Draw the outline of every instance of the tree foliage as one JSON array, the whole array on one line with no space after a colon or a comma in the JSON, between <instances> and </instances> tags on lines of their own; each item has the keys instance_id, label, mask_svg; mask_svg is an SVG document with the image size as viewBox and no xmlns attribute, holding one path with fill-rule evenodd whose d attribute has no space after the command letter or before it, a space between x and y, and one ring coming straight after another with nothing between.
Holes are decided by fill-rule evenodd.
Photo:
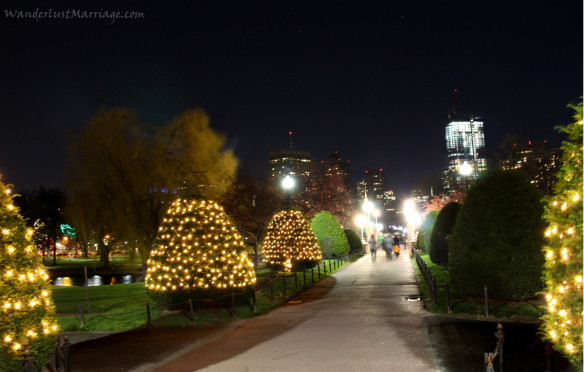
<instances>
[{"instance_id":1,"label":"tree foliage","mask_svg":"<svg viewBox=\"0 0 584 372\"><path fill-rule=\"evenodd\" d=\"M112 236L114 241L127 241L136 245L145 264L160 224L162 215L168 204L179 195L196 195L214 198L224 193L232 181L235 174L237 162L231 151L224 150L224 137L211 129L207 115L200 109L188 111L161 129L155 129L145 124L131 110L118 108L101 111L91 119L86 129L71 142L67 187L70 194L69 213L76 228L85 239L90 239L99 245L102 260L107 266L109 249L103 240L106 235Z\"/></svg>"},{"instance_id":2,"label":"tree foliage","mask_svg":"<svg viewBox=\"0 0 584 372\"><path fill-rule=\"evenodd\" d=\"M323 258L316 238L309 224L300 211L288 208L275 214L269 222L267 232L263 242L264 261L270 266L278 270L290 272L312 267Z\"/></svg>"},{"instance_id":3,"label":"tree foliage","mask_svg":"<svg viewBox=\"0 0 584 372\"><path fill-rule=\"evenodd\" d=\"M440 245L445 243L446 238L451 234L455 224L457 216L461 207L461 204L456 202L450 202L443 207L436 217L436 220L431 232L430 245L430 259L435 263L443 265L447 265L447 254L441 254L441 249Z\"/></svg>"},{"instance_id":4,"label":"tree foliage","mask_svg":"<svg viewBox=\"0 0 584 372\"><path fill-rule=\"evenodd\" d=\"M225 214L221 206L210 200L178 199L172 203L164 217L149 259L145 285L153 298L175 306L189 298L198 299L215 298L234 292L241 293L250 289L256 281L253 265L246 252L242 236L238 233L230 218Z\"/></svg>"},{"instance_id":5,"label":"tree foliage","mask_svg":"<svg viewBox=\"0 0 584 372\"><path fill-rule=\"evenodd\" d=\"M332 255L337 257L345 253L349 252L349 244L346 236L340 224L333 214L327 211L322 211L315 216L312 220L311 226L313 231L317 238L322 251L325 240L328 236L332 245ZM323 255L324 257L324 250Z\"/></svg>"},{"instance_id":6,"label":"tree foliage","mask_svg":"<svg viewBox=\"0 0 584 372\"><path fill-rule=\"evenodd\" d=\"M418 240L418 247L421 251L425 251L427 254L426 248L429 248L429 242L430 238L436 219L437 215L439 214L439 210L433 210L427 214L424 218L419 231ZM426 247L426 239L428 239L428 247Z\"/></svg>"},{"instance_id":7,"label":"tree foliage","mask_svg":"<svg viewBox=\"0 0 584 372\"><path fill-rule=\"evenodd\" d=\"M345 229L344 231L347 237L350 253L364 253L363 245L360 237L358 233L351 229Z\"/></svg>"},{"instance_id":8,"label":"tree foliage","mask_svg":"<svg viewBox=\"0 0 584 372\"><path fill-rule=\"evenodd\" d=\"M61 234L60 225L64 222L63 211L66 201L66 195L64 190L57 188L49 188L40 187L30 190L25 190L19 196L15 198L15 203L18 205L28 227L33 229L33 241L42 246L43 252L43 259L50 250L52 242L53 254L53 265L56 265L56 245L55 243Z\"/></svg>"},{"instance_id":9,"label":"tree foliage","mask_svg":"<svg viewBox=\"0 0 584 372\"><path fill-rule=\"evenodd\" d=\"M27 229L23 219L13 202L9 187L0 182L0 302L2 306L0 313L0 367L3 371L21 371L24 364L25 352L29 350L38 371L45 365L56 346L56 338L58 329L54 306L51 296L51 290L47 274L30 239L32 235L32 230Z\"/></svg>"},{"instance_id":10,"label":"tree foliage","mask_svg":"<svg viewBox=\"0 0 584 372\"><path fill-rule=\"evenodd\" d=\"M529 298L542 289L541 274L543 259L541 251L543 240L542 205L540 195L536 188L526 180L525 175L516 171L493 170L473 184L458 215L450 242L449 268L452 287L460 293L483 295L484 285L488 285L489 293L515 299Z\"/></svg>"},{"instance_id":11,"label":"tree foliage","mask_svg":"<svg viewBox=\"0 0 584 372\"><path fill-rule=\"evenodd\" d=\"M240 173L237 179L223 196L221 203L224 207L226 212L234 221L239 231L251 238L254 249L255 261L256 268L259 267L259 244L266 230L268 223L277 210L281 208L283 201L282 197L273 185L272 182L259 178Z\"/></svg>"},{"instance_id":12,"label":"tree foliage","mask_svg":"<svg viewBox=\"0 0 584 372\"><path fill-rule=\"evenodd\" d=\"M297 193L293 203L294 207L301 211L308 218L312 218L318 213L322 211L327 211L334 215L342 226L349 226L353 218L354 209L352 203L353 196L351 186L348 182L345 177L337 176L326 176L315 170L314 175L307 185L303 185L300 192Z\"/></svg>"},{"instance_id":13,"label":"tree foliage","mask_svg":"<svg viewBox=\"0 0 584 372\"><path fill-rule=\"evenodd\" d=\"M440 211L446 205L451 202L457 202L461 204L463 203L465 193L458 191L451 195L443 194L432 196L429 200L425 202L423 208L426 214L435 211Z\"/></svg>"},{"instance_id":14,"label":"tree foliage","mask_svg":"<svg viewBox=\"0 0 584 372\"><path fill-rule=\"evenodd\" d=\"M546 243L543 249L546 259L543 274L548 311L544 318L543 328L545 337L550 340L556 349L566 355L576 367L581 368L583 361L583 345L582 341L583 327L582 321L583 307L583 290L582 286L583 268L583 205L582 201L583 181L583 170L582 166L583 156L583 110L581 97L579 104L570 106L575 110L574 123L558 129L568 134L568 140L562 143L562 165L558 174L558 180L553 195L546 206L544 217L548 225L545 233Z\"/></svg>"}]
</instances>

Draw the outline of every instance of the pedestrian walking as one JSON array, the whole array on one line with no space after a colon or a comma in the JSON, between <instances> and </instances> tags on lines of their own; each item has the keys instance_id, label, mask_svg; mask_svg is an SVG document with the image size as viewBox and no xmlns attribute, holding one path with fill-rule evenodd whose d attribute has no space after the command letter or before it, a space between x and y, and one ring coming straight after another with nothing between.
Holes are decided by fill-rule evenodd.
<instances>
[{"instance_id":1,"label":"pedestrian walking","mask_svg":"<svg viewBox=\"0 0 584 372\"><path fill-rule=\"evenodd\" d=\"M400 237L398 235L394 235L393 238L393 243L394 247L396 244L399 248L400 242Z\"/></svg>"},{"instance_id":2,"label":"pedestrian walking","mask_svg":"<svg viewBox=\"0 0 584 372\"><path fill-rule=\"evenodd\" d=\"M393 242L393 250L396 257L399 256L400 252L400 248L399 243L400 245L400 240L398 236L396 235L394 235Z\"/></svg>"},{"instance_id":3,"label":"pedestrian walking","mask_svg":"<svg viewBox=\"0 0 584 372\"><path fill-rule=\"evenodd\" d=\"M375 262L376 258L377 244L377 240L376 240L374 235L371 235L369 241L368 240L369 245L369 249L371 253L372 258L373 259L371 260Z\"/></svg>"},{"instance_id":4,"label":"pedestrian walking","mask_svg":"<svg viewBox=\"0 0 584 372\"><path fill-rule=\"evenodd\" d=\"M392 244L393 240L390 236L390 235L386 233L383 237L382 244L383 250L385 251L387 260L392 258Z\"/></svg>"}]
</instances>

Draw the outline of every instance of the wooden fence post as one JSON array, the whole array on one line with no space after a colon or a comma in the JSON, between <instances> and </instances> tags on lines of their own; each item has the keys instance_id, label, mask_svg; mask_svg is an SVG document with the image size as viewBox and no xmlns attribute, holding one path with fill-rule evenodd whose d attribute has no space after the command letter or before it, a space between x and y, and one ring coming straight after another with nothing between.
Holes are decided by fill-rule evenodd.
<instances>
[{"instance_id":1,"label":"wooden fence post","mask_svg":"<svg viewBox=\"0 0 584 372\"><path fill-rule=\"evenodd\" d=\"M79 308L81 320L81 327L84 327L86 324L82 308L82 306L83 305L79 304Z\"/></svg>"},{"instance_id":2,"label":"wooden fence post","mask_svg":"<svg viewBox=\"0 0 584 372\"><path fill-rule=\"evenodd\" d=\"M286 277L284 274L283 279L283 285L284 287L283 292L285 298L287 294L286 281Z\"/></svg>"},{"instance_id":3,"label":"wooden fence post","mask_svg":"<svg viewBox=\"0 0 584 372\"><path fill-rule=\"evenodd\" d=\"M149 301L146 301L146 305L147 319L147 326L148 328L152 328L151 316L150 305Z\"/></svg>"},{"instance_id":4,"label":"wooden fence post","mask_svg":"<svg viewBox=\"0 0 584 372\"><path fill-rule=\"evenodd\" d=\"M188 302L189 306L192 320L193 326L194 328L196 325L196 324L194 312L192 302L192 301L189 297Z\"/></svg>"}]
</instances>

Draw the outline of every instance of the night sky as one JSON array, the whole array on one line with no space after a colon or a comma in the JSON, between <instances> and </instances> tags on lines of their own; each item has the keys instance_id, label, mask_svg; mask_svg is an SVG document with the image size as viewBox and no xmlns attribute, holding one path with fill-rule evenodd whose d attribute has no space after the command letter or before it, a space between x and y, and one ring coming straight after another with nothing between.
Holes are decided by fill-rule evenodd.
<instances>
[{"instance_id":1,"label":"night sky","mask_svg":"<svg viewBox=\"0 0 584 372\"><path fill-rule=\"evenodd\" d=\"M143 1L57 2L4 1L1 5L0 34L2 39L0 117L0 172L3 182L14 184L17 191L39 186L62 187L67 154L66 145L71 132L79 131L100 108L118 106L134 108L143 119L161 126L191 107L202 107L210 114L212 128L225 134L244 168L256 174L268 173L268 153L289 147L288 131L293 131L293 148L310 152L318 163L337 149L351 164L353 179L358 180L367 168L384 168L386 184L402 195L414 187L420 176L438 173L446 164L444 130L453 102L453 90L458 89L456 112L483 118L487 151L490 155L508 133L532 140L547 140L554 147L565 137L554 130L554 126L571 121L572 111L565 106L582 95L583 70L582 1L329 1L240 1L147 2ZM15 19L6 14L8 10L34 11L39 10L142 11L144 19L75 19Z\"/></svg>"}]
</instances>

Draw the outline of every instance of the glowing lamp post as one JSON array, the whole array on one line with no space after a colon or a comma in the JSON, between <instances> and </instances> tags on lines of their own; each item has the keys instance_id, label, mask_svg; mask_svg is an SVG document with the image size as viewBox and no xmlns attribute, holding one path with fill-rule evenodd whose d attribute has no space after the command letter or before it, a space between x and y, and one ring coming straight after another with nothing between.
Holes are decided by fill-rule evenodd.
<instances>
[{"instance_id":1,"label":"glowing lamp post","mask_svg":"<svg viewBox=\"0 0 584 372\"><path fill-rule=\"evenodd\" d=\"M373 204L369 201L366 199L362 207L364 212L365 211L367 214L367 228L369 229L369 226L371 222L370 214L373 208ZM369 235L369 230L368 232Z\"/></svg>"},{"instance_id":2,"label":"glowing lamp post","mask_svg":"<svg viewBox=\"0 0 584 372\"><path fill-rule=\"evenodd\" d=\"M464 161L459 170L460 174L464 176L465 178L466 189L468 192L468 179L473 170L472 166L466 161Z\"/></svg>"},{"instance_id":3,"label":"glowing lamp post","mask_svg":"<svg viewBox=\"0 0 584 372\"><path fill-rule=\"evenodd\" d=\"M289 208L290 206L290 199L291 189L295 186L295 182L293 178L288 175L286 175L282 182L282 186L287 192L287 204Z\"/></svg>"},{"instance_id":4,"label":"glowing lamp post","mask_svg":"<svg viewBox=\"0 0 584 372\"><path fill-rule=\"evenodd\" d=\"M363 227L365 223L365 216L363 215L358 215L356 218L356 223L360 226L361 232L361 239L364 240L364 231Z\"/></svg>"},{"instance_id":5,"label":"glowing lamp post","mask_svg":"<svg viewBox=\"0 0 584 372\"><path fill-rule=\"evenodd\" d=\"M376 236L380 230L378 222L378 218L380 214L380 211L378 209L374 209L372 213L375 218L375 222Z\"/></svg>"},{"instance_id":6,"label":"glowing lamp post","mask_svg":"<svg viewBox=\"0 0 584 372\"><path fill-rule=\"evenodd\" d=\"M406 218L407 242L412 242L415 237L415 228L421 224L421 219L420 215L416 210L415 202L411 199L407 199L404 204L404 209L403 211Z\"/></svg>"}]
</instances>

